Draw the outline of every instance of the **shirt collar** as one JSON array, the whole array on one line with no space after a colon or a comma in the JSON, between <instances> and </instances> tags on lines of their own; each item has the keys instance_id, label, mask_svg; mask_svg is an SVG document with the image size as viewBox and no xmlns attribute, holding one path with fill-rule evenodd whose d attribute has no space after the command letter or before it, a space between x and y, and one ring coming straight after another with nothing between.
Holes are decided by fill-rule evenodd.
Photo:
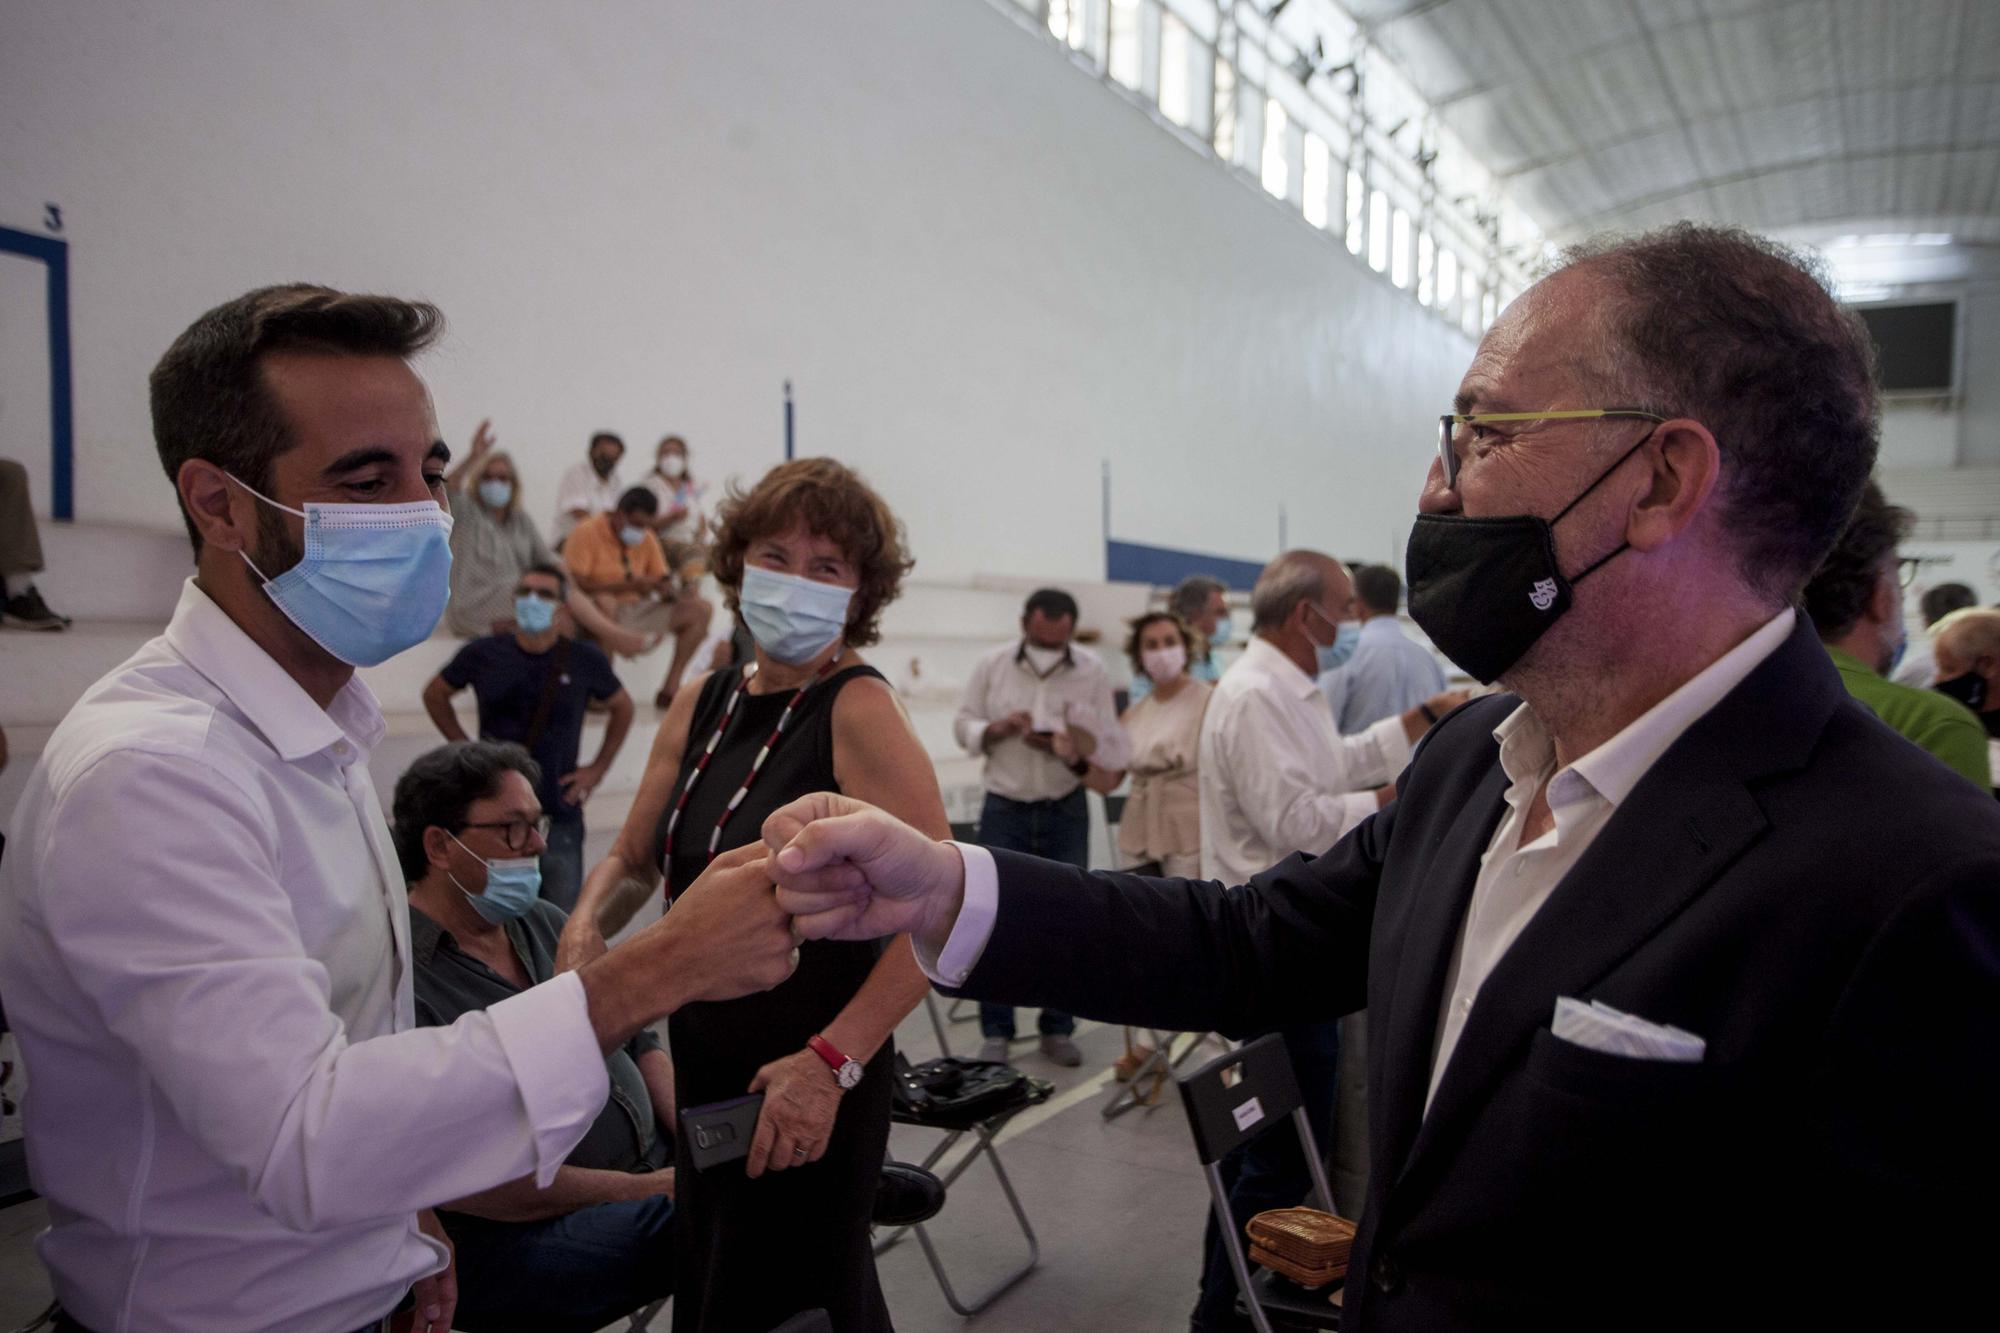
<instances>
[{"instance_id":1,"label":"shirt collar","mask_svg":"<svg viewBox=\"0 0 2000 1333\"><path fill-rule=\"evenodd\" d=\"M414 964L419 967L430 966L440 943L450 935L443 927L414 905L409 906L411 948Z\"/></svg>"},{"instance_id":2,"label":"shirt collar","mask_svg":"<svg viewBox=\"0 0 2000 1333\"><path fill-rule=\"evenodd\" d=\"M1377 638L1386 637L1401 637L1401 631L1396 616L1383 614L1372 617L1361 624L1360 633L1363 637Z\"/></svg>"},{"instance_id":3,"label":"shirt collar","mask_svg":"<svg viewBox=\"0 0 2000 1333\"><path fill-rule=\"evenodd\" d=\"M1881 673L1871 670L1859 659L1841 649L1829 644L1823 644L1831 659L1843 678L1856 677L1864 678L1872 677L1881 678Z\"/></svg>"},{"instance_id":4,"label":"shirt collar","mask_svg":"<svg viewBox=\"0 0 2000 1333\"><path fill-rule=\"evenodd\" d=\"M1686 730L1712 709L1788 638L1795 622L1795 612L1789 606L1605 742L1572 763L1567 770L1613 806L1621 804L1656 761ZM1525 702L1493 730L1500 747L1503 769L1513 782L1553 761L1553 742L1539 719ZM1551 803L1567 803L1555 788L1565 775L1560 772L1551 784Z\"/></svg>"},{"instance_id":5,"label":"shirt collar","mask_svg":"<svg viewBox=\"0 0 2000 1333\"><path fill-rule=\"evenodd\" d=\"M164 636L179 655L221 691L284 760L290 763L348 740L365 753L373 749L387 731L378 702L357 674L349 679L327 709L321 709L302 687L239 627L190 577Z\"/></svg>"},{"instance_id":6,"label":"shirt collar","mask_svg":"<svg viewBox=\"0 0 2000 1333\"><path fill-rule=\"evenodd\" d=\"M1032 673L1033 667L1028 658L1028 641L1023 637L1019 642L1013 661L1028 667ZM1072 641L1064 643L1061 660L1051 670L1051 674L1063 666L1075 666L1075 661L1071 651Z\"/></svg>"},{"instance_id":7,"label":"shirt collar","mask_svg":"<svg viewBox=\"0 0 2000 1333\"><path fill-rule=\"evenodd\" d=\"M1253 635L1240 661L1253 663L1259 668L1277 677L1280 683L1289 686L1294 697L1304 699L1320 692L1316 679L1302 670L1282 649L1261 635Z\"/></svg>"}]
</instances>

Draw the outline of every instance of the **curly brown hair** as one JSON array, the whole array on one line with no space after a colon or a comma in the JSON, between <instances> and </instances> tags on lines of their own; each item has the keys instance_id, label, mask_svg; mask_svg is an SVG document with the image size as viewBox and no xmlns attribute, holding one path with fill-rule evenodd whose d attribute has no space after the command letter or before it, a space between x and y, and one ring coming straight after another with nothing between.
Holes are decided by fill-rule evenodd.
<instances>
[{"instance_id":1,"label":"curly brown hair","mask_svg":"<svg viewBox=\"0 0 2000 1333\"><path fill-rule=\"evenodd\" d=\"M747 549L752 541L804 526L809 533L835 542L860 578L851 601L845 641L856 649L878 642L880 612L899 595L901 581L915 565L906 548L903 528L881 497L852 470L831 458L806 458L778 465L747 492L732 483L717 512L718 525L711 549L712 571L732 613L737 609Z\"/></svg>"},{"instance_id":2,"label":"curly brown hair","mask_svg":"<svg viewBox=\"0 0 2000 1333\"><path fill-rule=\"evenodd\" d=\"M1196 652L1194 631L1181 616L1171 611L1157 611L1143 614L1130 622L1130 631L1126 644L1126 653L1134 674L1144 674L1140 645L1144 632L1155 623L1166 622L1172 624L1179 634L1192 664Z\"/></svg>"}]
</instances>

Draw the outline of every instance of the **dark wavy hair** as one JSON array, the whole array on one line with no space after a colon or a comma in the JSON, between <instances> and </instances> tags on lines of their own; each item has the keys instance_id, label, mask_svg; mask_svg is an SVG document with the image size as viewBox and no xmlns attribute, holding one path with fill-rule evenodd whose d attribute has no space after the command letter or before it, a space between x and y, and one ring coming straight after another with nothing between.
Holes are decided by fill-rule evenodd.
<instances>
[{"instance_id":1,"label":"dark wavy hair","mask_svg":"<svg viewBox=\"0 0 2000 1333\"><path fill-rule=\"evenodd\" d=\"M1839 539L1803 590L1803 603L1823 641L1841 638L1860 621L1883 574L1884 561L1893 560L1898 546L1914 521L1910 510L1891 504L1875 482L1871 479Z\"/></svg>"},{"instance_id":2,"label":"dark wavy hair","mask_svg":"<svg viewBox=\"0 0 2000 1333\"><path fill-rule=\"evenodd\" d=\"M444 744L419 756L399 778L393 794L391 822L394 845L406 882L415 883L425 875L429 862L423 846L424 831L434 826L456 834L465 824L469 805L498 793L500 779L508 770L522 774L532 787L540 784L541 770L524 747L513 743L463 741Z\"/></svg>"},{"instance_id":3,"label":"dark wavy hair","mask_svg":"<svg viewBox=\"0 0 2000 1333\"><path fill-rule=\"evenodd\" d=\"M1177 631L1188 655L1189 663L1193 663L1196 650L1194 633L1185 620L1173 611L1156 611L1143 614L1131 621L1125 651L1135 675L1144 673L1140 644L1144 632L1153 625L1163 622L1170 623Z\"/></svg>"},{"instance_id":4,"label":"dark wavy hair","mask_svg":"<svg viewBox=\"0 0 2000 1333\"><path fill-rule=\"evenodd\" d=\"M812 535L834 541L860 578L851 601L845 640L850 647L866 647L878 641L880 612L899 595L901 582L915 564L907 551L903 527L878 494L854 471L831 458L806 458L778 465L746 492L733 484L718 509L718 526L710 553L713 574L732 613L738 606L746 553L752 541L803 526Z\"/></svg>"}]
</instances>

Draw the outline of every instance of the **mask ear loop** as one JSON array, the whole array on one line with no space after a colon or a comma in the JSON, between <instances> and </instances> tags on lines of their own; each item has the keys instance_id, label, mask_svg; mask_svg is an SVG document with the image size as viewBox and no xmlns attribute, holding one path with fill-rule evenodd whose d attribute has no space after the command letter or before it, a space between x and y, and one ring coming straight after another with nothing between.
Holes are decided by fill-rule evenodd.
<instances>
[{"instance_id":1,"label":"mask ear loop","mask_svg":"<svg viewBox=\"0 0 2000 1333\"><path fill-rule=\"evenodd\" d=\"M274 500L249 486L227 470L223 470L223 475L230 481L260 501L280 510L303 518L307 517L304 511L292 508ZM239 550L237 553L264 584L268 585L272 580L263 574L261 570L245 551Z\"/></svg>"},{"instance_id":2,"label":"mask ear loop","mask_svg":"<svg viewBox=\"0 0 2000 1333\"><path fill-rule=\"evenodd\" d=\"M1651 440L1658 430L1657 424L1622 454L1553 518L1549 521L1550 529L1593 492L1605 480ZM1630 548L1630 540L1622 542L1611 551L1575 575L1567 576L1566 580L1572 587Z\"/></svg>"}]
</instances>

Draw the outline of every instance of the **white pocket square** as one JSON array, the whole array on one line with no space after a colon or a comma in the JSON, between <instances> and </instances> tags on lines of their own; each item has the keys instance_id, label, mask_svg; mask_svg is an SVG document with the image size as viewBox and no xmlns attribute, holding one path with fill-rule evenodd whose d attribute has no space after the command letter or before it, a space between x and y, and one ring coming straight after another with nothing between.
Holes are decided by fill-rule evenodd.
<instances>
[{"instance_id":1,"label":"white pocket square","mask_svg":"<svg viewBox=\"0 0 2000 1333\"><path fill-rule=\"evenodd\" d=\"M1584 1002L1564 995L1556 1001L1551 1030L1556 1038L1602 1053L1643 1060L1690 1063L1703 1061L1706 1041L1696 1034L1668 1025L1656 1023L1620 1011L1598 1001Z\"/></svg>"}]
</instances>

